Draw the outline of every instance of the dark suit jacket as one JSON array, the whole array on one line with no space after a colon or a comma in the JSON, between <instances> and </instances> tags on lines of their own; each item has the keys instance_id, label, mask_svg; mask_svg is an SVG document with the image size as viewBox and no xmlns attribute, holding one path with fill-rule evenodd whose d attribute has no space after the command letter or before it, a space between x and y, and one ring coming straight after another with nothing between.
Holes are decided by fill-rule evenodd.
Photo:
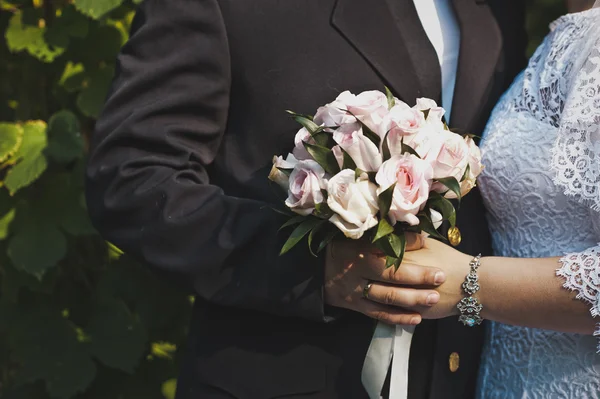
<instances>
[{"instance_id":1,"label":"dark suit jacket","mask_svg":"<svg viewBox=\"0 0 600 399\"><path fill-rule=\"evenodd\" d=\"M310 114L345 90L357 92L389 86L398 97L412 104L420 95L440 99L441 91L439 62L410 0L145 0L134 19L131 37L118 58L116 76L93 140L87 176L87 200L92 219L105 238L152 268L183 276L198 294L190 335L189 356L182 366L178 399L215 398L366 398L360 379L361 368L374 326L372 320L355 313L340 314L335 322L324 322L322 258L311 257L303 244L283 258L277 255L284 238L276 233L282 221L267 205L280 201L267 180L272 155L290 152L297 127L285 114L286 109ZM451 125L480 135L494 104L524 63L523 0L453 0L461 31L461 49ZM481 330L462 328L455 319L425 323L417 331L411 355L411 398L463 399L472 397L482 339ZM464 200L458 221L464 235L463 251L490 253L490 241L479 194L475 191ZM448 371L448 355L458 351L461 361L458 372Z\"/></svg>"}]
</instances>

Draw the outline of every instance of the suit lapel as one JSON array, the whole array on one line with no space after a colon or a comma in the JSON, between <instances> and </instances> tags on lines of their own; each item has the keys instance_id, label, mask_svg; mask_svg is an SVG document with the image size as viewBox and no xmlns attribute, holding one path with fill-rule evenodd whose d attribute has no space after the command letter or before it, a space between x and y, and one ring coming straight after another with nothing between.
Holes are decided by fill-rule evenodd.
<instances>
[{"instance_id":1,"label":"suit lapel","mask_svg":"<svg viewBox=\"0 0 600 399\"><path fill-rule=\"evenodd\" d=\"M439 65L435 51L422 27L412 0L338 0L332 15L332 24L357 50L378 73L384 81L398 97L410 104L414 103L416 98L425 96L437 99L441 98L441 82Z\"/></svg>"},{"instance_id":2,"label":"suit lapel","mask_svg":"<svg viewBox=\"0 0 600 399\"><path fill-rule=\"evenodd\" d=\"M485 98L501 54L502 44L502 35L490 8L483 2L478 2L471 0L453 0L456 16L460 27L461 35L460 51L456 83L453 102L451 126L458 128L468 130L473 126L476 117L486 103Z\"/></svg>"}]
</instances>

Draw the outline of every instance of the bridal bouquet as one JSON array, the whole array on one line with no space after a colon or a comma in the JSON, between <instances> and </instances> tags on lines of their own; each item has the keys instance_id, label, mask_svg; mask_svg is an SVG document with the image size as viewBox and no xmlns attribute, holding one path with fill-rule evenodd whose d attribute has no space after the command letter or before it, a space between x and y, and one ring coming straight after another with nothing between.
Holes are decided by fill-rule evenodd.
<instances>
[{"instance_id":1,"label":"bridal bouquet","mask_svg":"<svg viewBox=\"0 0 600 399\"><path fill-rule=\"evenodd\" d=\"M370 91L355 95L347 91L340 94L336 100L318 109L314 117L287 111L302 127L295 136L295 149L285 158L276 155L269 178L287 192L286 207L291 211L290 218L281 228L296 226L280 253L285 253L308 235L308 246L313 255L322 250L340 232L350 239L370 239L386 256L387 267L399 267L405 250L405 232L425 232L434 237L443 238L437 229L446 219L451 227L447 234L452 245L460 243L460 233L456 226L456 211L451 199L459 200L475 186L476 179L482 170L480 151L470 135L460 135L450 130L443 120L445 110L429 99L420 98L413 108L396 98L386 88L386 93Z\"/></svg>"}]
</instances>

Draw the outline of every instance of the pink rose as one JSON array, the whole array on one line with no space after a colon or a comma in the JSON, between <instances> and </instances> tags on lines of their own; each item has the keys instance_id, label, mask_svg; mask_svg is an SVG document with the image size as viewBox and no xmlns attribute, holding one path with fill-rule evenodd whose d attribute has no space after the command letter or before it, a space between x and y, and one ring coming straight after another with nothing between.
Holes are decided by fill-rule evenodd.
<instances>
[{"instance_id":1,"label":"pink rose","mask_svg":"<svg viewBox=\"0 0 600 399\"><path fill-rule=\"evenodd\" d=\"M324 201L324 196L321 190L326 188L326 182L324 178L325 172L321 166L316 162L312 160L304 160L298 162L291 173L289 179L289 184L288 197L285 204L293 211L301 215L308 215L312 213L316 205Z\"/></svg>"},{"instance_id":2,"label":"pink rose","mask_svg":"<svg viewBox=\"0 0 600 399\"><path fill-rule=\"evenodd\" d=\"M421 111L411 108L402 103L393 107L384 118L380 126L379 135L383 140L387 136L387 143L391 155L400 155L402 152L401 142L407 144L410 140L410 136L414 136L422 129L425 124L425 118Z\"/></svg>"},{"instance_id":3,"label":"pink rose","mask_svg":"<svg viewBox=\"0 0 600 399\"><path fill-rule=\"evenodd\" d=\"M388 112L388 103L386 95L379 91L366 91L354 97L354 100L347 104L349 111L372 131L376 133L380 130L380 126L385 116Z\"/></svg>"},{"instance_id":4,"label":"pink rose","mask_svg":"<svg viewBox=\"0 0 600 399\"><path fill-rule=\"evenodd\" d=\"M469 160L469 147L464 138L457 134L446 131L441 131L443 142L435 159L431 158L432 165L435 179L453 177L460 182L466 170ZM442 193L448 189L440 183L436 183L433 188L436 191ZM447 198L455 198L454 193L448 191Z\"/></svg>"},{"instance_id":5,"label":"pink rose","mask_svg":"<svg viewBox=\"0 0 600 399\"><path fill-rule=\"evenodd\" d=\"M293 169L298 162L298 161L292 154L288 154L287 158L285 160L280 156L275 156L273 159L273 166L268 177L272 181L276 183L285 190L288 190L289 186L289 177L279 169Z\"/></svg>"},{"instance_id":6,"label":"pink rose","mask_svg":"<svg viewBox=\"0 0 600 399\"><path fill-rule=\"evenodd\" d=\"M429 162L422 160L411 154L395 156L384 162L376 175L376 181L379 186L378 195L395 183L390 210L388 215L392 223L405 222L411 225L419 225L419 220L417 216L419 211L423 209L429 196L433 175L433 171Z\"/></svg>"},{"instance_id":7,"label":"pink rose","mask_svg":"<svg viewBox=\"0 0 600 399\"><path fill-rule=\"evenodd\" d=\"M483 165L481 163L481 152L479 148L471 137L467 137L464 139L467 144L468 150L468 159L469 171L466 175L464 180L460 183L461 189L461 196L465 196L467 194L475 187L477 178L481 173L483 169ZM448 192L446 195L447 198L456 198L456 195L452 192Z\"/></svg>"},{"instance_id":8,"label":"pink rose","mask_svg":"<svg viewBox=\"0 0 600 399\"><path fill-rule=\"evenodd\" d=\"M442 133L442 131L435 129L429 124L425 124L419 131L417 134L411 136L405 137L404 142L406 144L413 148L421 158L430 162L431 163L436 159L443 144L444 140Z\"/></svg>"},{"instance_id":9,"label":"pink rose","mask_svg":"<svg viewBox=\"0 0 600 399\"><path fill-rule=\"evenodd\" d=\"M345 91L338 96L335 101L331 103L319 108L313 119L314 123L318 125L333 128L349 123L354 123L357 119L348 112L348 104L349 104L355 101L356 96L348 91Z\"/></svg>"},{"instance_id":10,"label":"pink rose","mask_svg":"<svg viewBox=\"0 0 600 399\"><path fill-rule=\"evenodd\" d=\"M329 220L334 224L343 232L346 237L353 239L358 239L362 237L364 232L377 225L378 221L377 216L378 209L377 200L377 186L368 180L368 178L365 174L357 179L354 170L346 169L333 176L329 181L327 186L328 196L327 203L329 207L335 214Z\"/></svg>"},{"instance_id":11,"label":"pink rose","mask_svg":"<svg viewBox=\"0 0 600 399\"><path fill-rule=\"evenodd\" d=\"M334 131L333 136L334 140L342 149L348 153L358 168L368 172L373 171L377 171L382 161L382 157L377 146L368 138L364 136L362 126L358 123L344 125Z\"/></svg>"},{"instance_id":12,"label":"pink rose","mask_svg":"<svg viewBox=\"0 0 600 399\"><path fill-rule=\"evenodd\" d=\"M301 128L297 133L294 140L295 146L293 153L296 159L301 160L312 159L311 155L309 154L304 145L304 141L310 144L316 144L310 133L306 128Z\"/></svg>"}]
</instances>

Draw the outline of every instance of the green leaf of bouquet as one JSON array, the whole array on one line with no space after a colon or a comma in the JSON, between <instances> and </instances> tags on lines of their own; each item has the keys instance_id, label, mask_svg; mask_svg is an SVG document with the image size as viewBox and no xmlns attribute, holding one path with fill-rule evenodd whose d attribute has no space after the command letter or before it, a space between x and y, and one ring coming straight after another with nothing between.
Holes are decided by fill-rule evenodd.
<instances>
[{"instance_id":1,"label":"green leaf of bouquet","mask_svg":"<svg viewBox=\"0 0 600 399\"><path fill-rule=\"evenodd\" d=\"M390 159L391 157L391 153L389 149L389 145L388 140L389 130L385 135L382 144L382 152L383 160L384 162Z\"/></svg>"},{"instance_id":2,"label":"green leaf of bouquet","mask_svg":"<svg viewBox=\"0 0 600 399\"><path fill-rule=\"evenodd\" d=\"M470 164L467 164L467 166L463 175L461 179L461 182L465 181L468 177L470 173Z\"/></svg>"},{"instance_id":3,"label":"green leaf of bouquet","mask_svg":"<svg viewBox=\"0 0 600 399\"><path fill-rule=\"evenodd\" d=\"M63 110L55 114L50 118L48 128L48 139L49 141L46 154L58 163L68 163L83 156L83 141L80 132L79 120L77 119L76 115L69 111Z\"/></svg>"},{"instance_id":4,"label":"green leaf of bouquet","mask_svg":"<svg viewBox=\"0 0 600 399\"><path fill-rule=\"evenodd\" d=\"M342 169L347 169L356 170L357 168L356 164L355 163L351 157L346 151L342 149L343 155L343 164Z\"/></svg>"},{"instance_id":5,"label":"green leaf of bouquet","mask_svg":"<svg viewBox=\"0 0 600 399\"><path fill-rule=\"evenodd\" d=\"M322 131L323 127L318 129L322 129L316 133L312 134L311 135L317 145L328 148L332 148L335 144L332 134Z\"/></svg>"},{"instance_id":6,"label":"green leaf of bouquet","mask_svg":"<svg viewBox=\"0 0 600 399\"><path fill-rule=\"evenodd\" d=\"M378 203L380 211L381 217L383 218L387 217L391 206L393 194L395 187L395 183L388 188L384 191L378 196Z\"/></svg>"},{"instance_id":7,"label":"green leaf of bouquet","mask_svg":"<svg viewBox=\"0 0 600 399\"><path fill-rule=\"evenodd\" d=\"M405 249L406 241L405 236L403 231L399 236L393 233L386 236L375 242L376 247L380 249L386 256L398 259L402 259Z\"/></svg>"},{"instance_id":8,"label":"green leaf of bouquet","mask_svg":"<svg viewBox=\"0 0 600 399\"><path fill-rule=\"evenodd\" d=\"M315 210L314 215L319 218L328 220L334 213L330 208L326 202L322 202L320 203L315 205Z\"/></svg>"},{"instance_id":9,"label":"green leaf of bouquet","mask_svg":"<svg viewBox=\"0 0 600 399\"><path fill-rule=\"evenodd\" d=\"M459 206L460 206L461 198L461 191L460 184L455 177L448 177L444 178L436 179L437 182L441 183L445 186L450 190L456 194L458 201Z\"/></svg>"},{"instance_id":10,"label":"green leaf of bouquet","mask_svg":"<svg viewBox=\"0 0 600 399\"><path fill-rule=\"evenodd\" d=\"M305 219L306 221L306 216L299 215L292 218L286 222L280 227L279 231L280 231L288 227L296 225L302 223Z\"/></svg>"},{"instance_id":11,"label":"green leaf of bouquet","mask_svg":"<svg viewBox=\"0 0 600 399\"><path fill-rule=\"evenodd\" d=\"M9 191L12 195L20 189L29 185L40 177L47 167L47 162L43 152L47 146L46 125L43 121L31 121L23 125L23 137L22 142L18 150L12 157L18 162L7 174L4 182Z\"/></svg>"},{"instance_id":12,"label":"green leaf of bouquet","mask_svg":"<svg viewBox=\"0 0 600 399\"><path fill-rule=\"evenodd\" d=\"M287 113L293 117L298 116L305 118L311 121L313 121L313 116L305 114L296 113L296 112L290 110L286 110Z\"/></svg>"},{"instance_id":13,"label":"green leaf of bouquet","mask_svg":"<svg viewBox=\"0 0 600 399\"><path fill-rule=\"evenodd\" d=\"M122 4L124 0L75 0L74 3L75 7L82 13L94 19L98 19L107 13L118 7Z\"/></svg>"},{"instance_id":14,"label":"green leaf of bouquet","mask_svg":"<svg viewBox=\"0 0 600 399\"><path fill-rule=\"evenodd\" d=\"M322 128L315 123L310 119L304 116L295 114L291 116L296 122L300 124L305 128L306 128L311 135L313 135L318 132L322 131Z\"/></svg>"},{"instance_id":15,"label":"green leaf of bouquet","mask_svg":"<svg viewBox=\"0 0 600 399\"><path fill-rule=\"evenodd\" d=\"M395 99L393 94L390 89L386 86L385 85L385 90L388 103L388 109L390 109L394 107L395 105Z\"/></svg>"},{"instance_id":16,"label":"green leaf of bouquet","mask_svg":"<svg viewBox=\"0 0 600 399\"><path fill-rule=\"evenodd\" d=\"M451 201L445 198L440 194L435 192L431 192L427 205L432 208L441 213L444 220L448 220L453 228L456 224L456 211Z\"/></svg>"},{"instance_id":17,"label":"green leaf of bouquet","mask_svg":"<svg viewBox=\"0 0 600 399\"><path fill-rule=\"evenodd\" d=\"M372 240L373 243L386 236L394 232L394 227L390 225L390 223L384 218L382 218L378 224L376 233L373 239Z\"/></svg>"},{"instance_id":18,"label":"green leaf of bouquet","mask_svg":"<svg viewBox=\"0 0 600 399\"><path fill-rule=\"evenodd\" d=\"M322 252L327 246L335 237L335 236L339 234L339 230L335 229L333 229L329 231L325 235L318 247L317 252L318 253Z\"/></svg>"},{"instance_id":19,"label":"green leaf of bouquet","mask_svg":"<svg viewBox=\"0 0 600 399\"><path fill-rule=\"evenodd\" d=\"M407 153L411 154L415 156L420 159L421 159L420 155L410 146L402 142L401 145L401 150L402 154Z\"/></svg>"},{"instance_id":20,"label":"green leaf of bouquet","mask_svg":"<svg viewBox=\"0 0 600 399\"><path fill-rule=\"evenodd\" d=\"M420 223L415 229L417 231L423 231L427 233L433 237L441 240L446 241L446 238L437 231L430 217L424 213L420 213L418 216Z\"/></svg>"},{"instance_id":21,"label":"green leaf of bouquet","mask_svg":"<svg viewBox=\"0 0 600 399\"><path fill-rule=\"evenodd\" d=\"M323 220L315 226L310 232L308 238L308 245L310 253L315 257L317 257L317 252L316 254L313 250L312 245L314 238L319 232L322 228L327 222L327 220Z\"/></svg>"},{"instance_id":22,"label":"green leaf of bouquet","mask_svg":"<svg viewBox=\"0 0 600 399\"><path fill-rule=\"evenodd\" d=\"M147 334L137 317L131 313L123 301L112 299L97 303L92 313L90 321L85 331L88 335L91 354L106 366L131 373L135 370L146 350Z\"/></svg>"},{"instance_id":23,"label":"green leaf of bouquet","mask_svg":"<svg viewBox=\"0 0 600 399\"><path fill-rule=\"evenodd\" d=\"M378 147L380 146L381 142L381 138L374 132L371 129L361 122L363 129L363 134L368 138Z\"/></svg>"},{"instance_id":24,"label":"green leaf of bouquet","mask_svg":"<svg viewBox=\"0 0 600 399\"><path fill-rule=\"evenodd\" d=\"M306 149L316 162L328 173L333 174L337 174L340 170L339 165L332 151L328 148L316 145L311 144L304 142L304 145Z\"/></svg>"},{"instance_id":25,"label":"green leaf of bouquet","mask_svg":"<svg viewBox=\"0 0 600 399\"><path fill-rule=\"evenodd\" d=\"M24 133L22 127L16 124L10 123L0 123L0 163L4 162L15 154L20 146L21 145Z\"/></svg>"},{"instance_id":26,"label":"green leaf of bouquet","mask_svg":"<svg viewBox=\"0 0 600 399\"><path fill-rule=\"evenodd\" d=\"M288 252L310 232L317 224L321 223L322 220L317 218L309 218L296 227L284 245L281 250L280 255L282 255Z\"/></svg>"}]
</instances>

